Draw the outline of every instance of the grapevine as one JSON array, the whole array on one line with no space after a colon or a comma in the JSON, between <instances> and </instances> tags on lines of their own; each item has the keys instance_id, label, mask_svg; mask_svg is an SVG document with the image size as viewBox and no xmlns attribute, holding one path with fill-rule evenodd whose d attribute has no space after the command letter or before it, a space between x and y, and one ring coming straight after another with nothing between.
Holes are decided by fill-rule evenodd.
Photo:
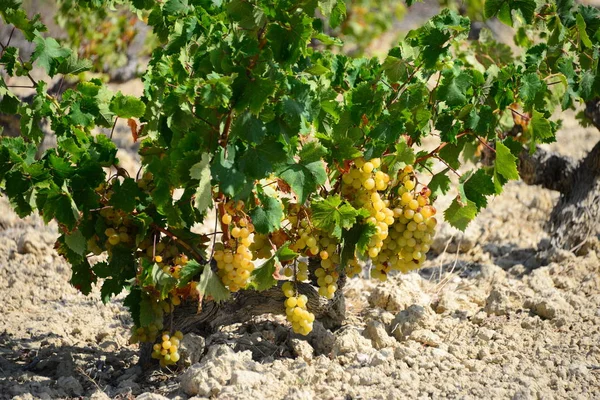
<instances>
[{"instance_id":1,"label":"grapevine","mask_svg":"<svg viewBox=\"0 0 600 400\"><path fill-rule=\"evenodd\" d=\"M131 341L152 343L152 355L163 367L177 363L183 332L173 328L174 310L182 304L220 302L243 298L244 292L276 289L285 299L280 309L296 334L309 335L319 317L304 288L312 286L318 295L334 303L346 279L369 269L371 278L384 282L394 271L407 272L423 266L440 218L435 200L453 189L457 194L443 214L446 223L463 230L509 180L519 179L517 160L524 148L533 151L537 144L553 142L560 123L551 118L556 108L569 109L598 95L597 68L600 29L598 9L568 3L486 1L484 15L516 27L522 54L515 54L483 31L476 46L469 42L470 20L447 8L407 36L382 59L353 58L330 49L340 42L328 34L345 30L346 3L342 1L304 2L292 0L164 1L143 0L117 1L146 19L158 42L143 77L144 92L141 98L112 92L98 79L82 80L62 94L51 91L47 82L33 78L31 68L42 68L48 76L74 79L93 65L74 50L47 35L39 16L28 18L17 0L0 4L2 20L20 30L36 49L27 61L8 40L1 43L0 112L20 116L21 137L0 139L0 190L21 217L37 211L46 222L57 220L60 235L55 248L72 265L72 284L87 295L97 283L104 302L124 291L134 322ZM126 121L139 145L140 171L134 175L121 167L111 133L119 121ZM35 156L44 136L42 122L56 135L57 145ZM31 90L31 103L14 94L13 87ZM214 225L212 233L200 234L194 228L197 224ZM492 159L479 164L481 157L492 153Z\"/></svg>"}]
</instances>

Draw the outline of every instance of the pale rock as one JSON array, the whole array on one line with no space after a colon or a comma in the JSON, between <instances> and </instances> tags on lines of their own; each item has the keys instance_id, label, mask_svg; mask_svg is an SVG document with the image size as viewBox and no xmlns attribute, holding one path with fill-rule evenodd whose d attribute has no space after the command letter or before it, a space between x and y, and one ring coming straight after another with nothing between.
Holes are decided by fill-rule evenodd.
<instances>
[{"instance_id":1,"label":"pale rock","mask_svg":"<svg viewBox=\"0 0 600 400\"><path fill-rule=\"evenodd\" d=\"M385 325L382 322L373 320L368 322L362 335L371 340L372 344L375 349L380 349L393 346L397 342L387 333Z\"/></svg>"},{"instance_id":2,"label":"pale rock","mask_svg":"<svg viewBox=\"0 0 600 400\"><path fill-rule=\"evenodd\" d=\"M18 252L22 254L32 254L41 259L45 258L52 251L52 245L56 238L56 236L47 232L39 231L28 231L19 238L17 245Z\"/></svg>"},{"instance_id":3,"label":"pale rock","mask_svg":"<svg viewBox=\"0 0 600 400\"><path fill-rule=\"evenodd\" d=\"M105 393L103 391L97 390L89 397L89 400L110 400L110 397Z\"/></svg>"},{"instance_id":4,"label":"pale rock","mask_svg":"<svg viewBox=\"0 0 600 400\"><path fill-rule=\"evenodd\" d=\"M452 227L447 222L441 222L437 228L433 243L431 245L431 250L437 254L441 254L445 251L448 253L457 253L455 252L465 253L472 249L477 243L481 235L482 229L475 221L472 221L464 232Z\"/></svg>"},{"instance_id":5,"label":"pale rock","mask_svg":"<svg viewBox=\"0 0 600 400\"><path fill-rule=\"evenodd\" d=\"M313 359L314 355L314 350L312 346L305 340L297 339L292 337L289 342L291 348L294 355L303 359L306 361Z\"/></svg>"},{"instance_id":6,"label":"pale rock","mask_svg":"<svg viewBox=\"0 0 600 400\"><path fill-rule=\"evenodd\" d=\"M374 351L371 344L371 341L362 336L358 330L353 328L348 328L336 335L335 342L333 346L332 353L334 357L342 355L347 355L353 353L369 353Z\"/></svg>"},{"instance_id":7,"label":"pale rock","mask_svg":"<svg viewBox=\"0 0 600 400\"><path fill-rule=\"evenodd\" d=\"M425 328L432 328L435 321L435 314L431 308L427 306L413 305L398 313L390 326L391 334L399 341L403 341L415 330Z\"/></svg>"},{"instance_id":8,"label":"pale rock","mask_svg":"<svg viewBox=\"0 0 600 400\"><path fill-rule=\"evenodd\" d=\"M480 269L480 273L477 278L478 280L493 283L501 283L506 281L507 275L506 271L500 267L494 264L483 264Z\"/></svg>"},{"instance_id":9,"label":"pale rock","mask_svg":"<svg viewBox=\"0 0 600 400\"><path fill-rule=\"evenodd\" d=\"M478 305L472 302L469 297L463 293L460 293L454 290L444 290L440 295L435 307L435 311L439 314L446 312L451 312L458 311L469 314L475 313L478 308Z\"/></svg>"},{"instance_id":10,"label":"pale rock","mask_svg":"<svg viewBox=\"0 0 600 400\"><path fill-rule=\"evenodd\" d=\"M369 296L368 301L371 307L376 308L380 308L392 312L397 312L405 309L411 305L415 304L424 305L431 303L431 297L427 292L423 290L423 280L416 272L397 276L396 282L386 282L375 287Z\"/></svg>"},{"instance_id":11,"label":"pale rock","mask_svg":"<svg viewBox=\"0 0 600 400\"><path fill-rule=\"evenodd\" d=\"M257 372L251 371L241 370L237 370L232 372L230 384L235 385L239 385L245 387L255 387L261 383L265 382L265 376Z\"/></svg>"},{"instance_id":12,"label":"pale rock","mask_svg":"<svg viewBox=\"0 0 600 400\"><path fill-rule=\"evenodd\" d=\"M508 315L510 311L518 309L519 305L517 301L512 299L512 293L508 292L499 286L492 289L485 302L484 311L489 315L498 315L496 316Z\"/></svg>"},{"instance_id":13,"label":"pale rock","mask_svg":"<svg viewBox=\"0 0 600 400\"><path fill-rule=\"evenodd\" d=\"M543 292L554 288L554 281L550 275L548 267L544 267L533 270L526 281L531 288L538 292Z\"/></svg>"},{"instance_id":14,"label":"pale rock","mask_svg":"<svg viewBox=\"0 0 600 400\"><path fill-rule=\"evenodd\" d=\"M536 297L525 301L524 307L530 309L535 314L545 319L554 319L560 316L568 315L572 311L572 307L561 295L556 292L554 292L543 297Z\"/></svg>"},{"instance_id":15,"label":"pale rock","mask_svg":"<svg viewBox=\"0 0 600 400\"><path fill-rule=\"evenodd\" d=\"M159 394L147 392L141 394L134 399L139 400L169 400L168 398Z\"/></svg>"},{"instance_id":16,"label":"pale rock","mask_svg":"<svg viewBox=\"0 0 600 400\"><path fill-rule=\"evenodd\" d=\"M141 388L140 384L139 384L132 379L129 379L122 381L119 383L117 393L120 394L134 393L139 392Z\"/></svg>"},{"instance_id":17,"label":"pale rock","mask_svg":"<svg viewBox=\"0 0 600 400\"><path fill-rule=\"evenodd\" d=\"M197 395L209 397L218 393L221 389L231 378L234 370L256 370L257 363L252 360L252 353L247 351L236 353L229 347L225 345L216 345L210 347L206 355L200 362L194 364L185 371L180 377L181 388L187 395Z\"/></svg>"},{"instance_id":18,"label":"pale rock","mask_svg":"<svg viewBox=\"0 0 600 400\"><path fill-rule=\"evenodd\" d=\"M426 345L434 347L438 347L443 343L441 338L433 332L427 329L419 329L412 331L408 338L409 339L420 343Z\"/></svg>"},{"instance_id":19,"label":"pale rock","mask_svg":"<svg viewBox=\"0 0 600 400\"><path fill-rule=\"evenodd\" d=\"M190 366L198 362L202 358L205 348L205 338L199 335L192 333L186 333L180 343L179 351L183 365Z\"/></svg>"},{"instance_id":20,"label":"pale rock","mask_svg":"<svg viewBox=\"0 0 600 400\"><path fill-rule=\"evenodd\" d=\"M84 390L81 384L75 377L71 376L64 376L59 378L56 384L58 389L62 390L66 394L71 397L77 396L81 396Z\"/></svg>"},{"instance_id":21,"label":"pale rock","mask_svg":"<svg viewBox=\"0 0 600 400\"><path fill-rule=\"evenodd\" d=\"M477 335L478 338L486 342L492 340L495 335L495 331L492 330L484 327L481 327L478 332Z\"/></svg>"},{"instance_id":22,"label":"pale rock","mask_svg":"<svg viewBox=\"0 0 600 400\"><path fill-rule=\"evenodd\" d=\"M370 366L377 367L377 366L386 365L390 363L394 358L394 354L392 350L388 348L385 348L373 354L370 361Z\"/></svg>"},{"instance_id":23,"label":"pale rock","mask_svg":"<svg viewBox=\"0 0 600 400\"><path fill-rule=\"evenodd\" d=\"M289 389L289 390L285 397L282 399L287 400L312 400L316 397L315 396L313 391L309 389L302 389L293 387Z\"/></svg>"},{"instance_id":24,"label":"pale rock","mask_svg":"<svg viewBox=\"0 0 600 400\"><path fill-rule=\"evenodd\" d=\"M401 344L397 345L394 350L394 356L396 360L403 360L407 358L414 358L418 356L419 355L419 351L410 347L410 342L406 344L408 345Z\"/></svg>"}]
</instances>

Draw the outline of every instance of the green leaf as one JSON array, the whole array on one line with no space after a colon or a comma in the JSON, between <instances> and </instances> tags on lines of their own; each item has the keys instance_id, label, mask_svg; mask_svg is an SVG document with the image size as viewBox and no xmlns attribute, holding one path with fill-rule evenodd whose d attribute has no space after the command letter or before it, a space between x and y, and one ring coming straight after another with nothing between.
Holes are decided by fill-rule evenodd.
<instances>
[{"instance_id":1,"label":"green leaf","mask_svg":"<svg viewBox=\"0 0 600 400\"><path fill-rule=\"evenodd\" d=\"M85 238L80 230L75 230L71 234L65 235L65 244L73 251L81 256L85 255L87 247Z\"/></svg>"},{"instance_id":2,"label":"green leaf","mask_svg":"<svg viewBox=\"0 0 600 400\"><path fill-rule=\"evenodd\" d=\"M132 118L138 118L144 115L145 111L145 104L140 100L134 96L124 95L119 91L113 98L110 104L110 111L117 115L118 117L127 119Z\"/></svg>"},{"instance_id":3,"label":"green leaf","mask_svg":"<svg viewBox=\"0 0 600 400\"><path fill-rule=\"evenodd\" d=\"M245 174L240 171L234 161L235 157L235 149L231 146L229 146L226 153L222 147L217 154L215 154L211 167L211 174L213 179L213 183L218 184L220 189L225 195L236 198L245 191L250 184L247 180Z\"/></svg>"},{"instance_id":4,"label":"green leaf","mask_svg":"<svg viewBox=\"0 0 600 400\"><path fill-rule=\"evenodd\" d=\"M142 296L141 290L137 287L131 287L129 293L125 298L123 302L124 306L128 308L130 312L133 322L135 326L141 326L141 306L143 301Z\"/></svg>"},{"instance_id":5,"label":"green leaf","mask_svg":"<svg viewBox=\"0 0 600 400\"><path fill-rule=\"evenodd\" d=\"M148 326L155 322L155 317L153 307L154 300L151 296L146 293L141 293L140 310L140 326Z\"/></svg>"},{"instance_id":6,"label":"green leaf","mask_svg":"<svg viewBox=\"0 0 600 400\"><path fill-rule=\"evenodd\" d=\"M582 44L587 48L592 48L593 45L587 33L586 28L586 24L581 14L578 13L576 16L576 25L579 33L579 37Z\"/></svg>"},{"instance_id":7,"label":"green leaf","mask_svg":"<svg viewBox=\"0 0 600 400\"><path fill-rule=\"evenodd\" d=\"M186 286L193 278L195 276L205 267L194 260L190 260L181 268L180 273L179 281L177 286L182 287Z\"/></svg>"},{"instance_id":8,"label":"green leaf","mask_svg":"<svg viewBox=\"0 0 600 400\"><path fill-rule=\"evenodd\" d=\"M458 198L455 198L448 209L444 213L445 220L452 226L462 231L464 231L470 222L476 217L478 210L477 206L472 202L467 200L466 204L463 202L459 202Z\"/></svg>"},{"instance_id":9,"label":"green leaf","mask_svg":"<svg viewBox=\"0 0 600 400\"><path fill-rule=\"evenodd\" d=\"M279 229L281 221L283 217L283 211L279 199L265 195L263 191L259 189L258 195L261 205L253 209L250 213L251 218L257 232L259 233L266 234Z\"/></svg>"},{"instance_id":10,"label":"green leaf","mask_svg":"<svg viewBox=\"0 0 600 400\"><path fill-rule=\"evenodd\" d=\"M472 79L471 75L463 71L457 72L453 70L446 70L443 74L444 77L438 91L438 98L443 101L445 101L448 106L453 107L461 106L467 103L467 90L472 86Z\"/></svg>"},{"instance_id":11,"label":"green leaf","mask_svg":"<svg viewBox=\"0 0 600 400\"><path fill-rule=\"evenodd\" d=\"M65 184L62 191L52 191L47 198L43 208L43 217L45 222L48 223L54 218L60 223L71 229L75 226L80 217L78 209L72 198L68 192Z\"/></svg>"},{"instance_id":12,"label":"green leaf","mask_svg":"<svg viewBox=\"0 0 600 400\"><path fill-rule=\"evenodd\" d=\"M528 108L532 106L536 100L537 96L544 93L546 89L546 85L542 82L536 73L530 73L523 76L521 80L521 86L519 94L524 103L525 107Z\"/></svg>"},{"instance_id":13,"label":"green leaf","mask_svg":"<svg viewBox=\"0 0 600 400\"><path fill-rule=\"evenodd\" d=\"M168 15L172 15L183 14L187 13L188 9L189 9L188 0L167 0L163 7L163 11Z\"/></svg>"},{"instance_id":14,"label":"green leaf","mask_svg":"<svg viewBox=\"0 0 600 400\"><path fill-rule=\"evenodd\" d=\"M273 276L275 270L276 256L273 256L260 266L255 269L252 273L252 280L254 288L259 291L263 291L268 289L272 287L278 283Z\"/></svg>"},{"instance_id":15,"label":"green leaf","mask_svg":"<svg viewBox=\"0 0 600 400\"><path fill-rule=\"evenodd\" d=\"M110 199L109 204L118 209L122 210L127 213L131 213L135 208L138 200L142 197L143 193L142 193L134 179L130 178L125 178L122 183L117 180L113 186L113 194Z\"/></svg>"},{"instance_id":16,"label":"green leaf","mask_svg":"<svg viewBox=\"0 0 600 400\"><path fill-rule=\"evenodd\" d=\"M517 158L510 151L510 149L501 142L496 142L496 150L495 171L506 179L509 180L515 180L519 179L519 176L517 168Z\"/></svg>"},{"instance_id":17,"label":"green leaf","mask_svg":"<svg viewBox=\"0 0 600 400\"><path fill-rule=\"evenodd\" d=\"M532 118L528 127L529 132L531 136L530 150L534 151L536 143L549 143L555 141L555 133L549 120L545 119L543 114L537 111L538 110L533 110Z\"/></svg>"},{"instance_id":18,"label":"green leaf","mask_svg":"<svg viewBox=\"0 0 600 400\"><path fill-rule=\"evenodd\" d=\"M169 274L163 271L161 267L155 262L152 267L151 273L151 277L153 285L160 291L160 295L161 299L167 298L169 293L177 284L177 280Z\"/></svg>"},{"instance_id":19,"label":"green leaf","mask_svg":"<svg viewBox=\"0 0 600 400\"><path fill-rule=\"evenodd\" d=\"M122 282L116 279L108 278L103 281L102 284L100 293L103 304L107 304L113 296L120 294L124 287Z\"/></svg>"},{"instance_id":20,"label":"green leaf","mask_svg":"<svg viewBox=\"0 0 600 400\"><path fill-rule=\"evenodd\" d=\"M86 59L78 59L77 54L73 53L58 66L57 72L63 74L73 74L73 75L90 70L93 65L91 61Z\"/></svg>"},{"instance_id":21,"label":"green leaf","mask_svg":"<svg viewBox=\"0 0 600 400\"><path fill-rule=\"evenodd\" d=\"M377 233L377 229L374 224L367 223L365 224L356 224L352 226L350 230L344 231L342 237L342 248L340 262L341 266L346 266L348 261L355 258L355 253L357 252L364 255L367 251L370 240Z\"/></svg>"},{"instance_id":22,"label":"green leaf","mask_svg":"<svg viewBox=\"0 0 600 400\"><path fill-rule=\"evenodd\" d=\"M346 13L347 13L345 1L341 0L338 0L330 15L329 22L332 29L334 29L340 26L342 22L346 19Z\"/></svg>"},{"instance_id":23,"label":"green leaf","mask_svg":"<svg viewBox=\"0 0 600 400\"><path fill-rule=\"evenodd\" d=\"M408 78L408 72L406 62L405 60L388 55L383 64L382 68L385 72L386 75L391 82L405 82Z\"/></svg>"},{"instance_id":24,"label":"green leaf","mask_svg":"<svg viewBox=\"0 0 600 400\"><path fill-rule=\"evenodd\" d=\"M278 249L275 255L279 261L289 261L294 259L298 257L300 253L297 253L289 248L289 242L286 242L283 246Z\"/></svg>"},{"instance_id":25,"label":"green leaf","mask_svg":"<svg viewBox=\"0 0 600 400\"><path fill-rule=\"evenodd\" d=\"M535 13L536 5L535 0L486 0L484 8L484 14L486 19L491 18L497 15L500 20L507 25L512 26L512 18L511 14L512 10L519 11L526 23L531 24Z\"/></svg>"},{"instance_id":26,"label":"green leaf","mask_svg":"<svg viewBox=\"0 0 600 400\"><path fill-rule=\"evenodd\" d=\"M582 98L587 101L591 99L596 95L595 88L595 83L596 77L594 73L589 70L585 70L581 76L579 86L579 93Z\"/></svg>"},{"instance_id":27,"label":"green leaf","mask_svg":"<svg viewBox=\"0 0 600 400\"><path fill-rule=\"evenodd\" d=\"M299 155L302 161L306 163L310 163L321 160L327 153L327 149L318 142L317 141L313 141L305 144L300 151Z\"/></svg>"},{"instance_id":28,"label":"green leaf","mask_svg":"<svg viewBox=\"0 0 600 400\"><path fill-rule=\"evenodd\" d=\"M468 175L463 175L461 179L463 186L465 195L467 199L475 204L478 210L487 206L487 200L486 196L492 195L496 192L494 184L491 177L486 173L484 169L478 169L474 174Z\"/></svg>"},{"instance_id":29,"label":"green leaf","mask_svg":"<svg viewBox=\"0 0 600 400\"><path fill-rule=\"evenodd\" d=\"M210 164L210 157L207 153L203 153L200 162L194 164L190 170L190 178L199 180L198 186L196 190L194 204L195 208L201 213L204 213L207 209L213 206Z\"/></svg>"},{"instance_id":30,"label":"green leaf","mask_svg":"<svg viewBox=\"0 0 600 400\"><path fill-rule=\"evenodd\" d=\"M399 170L405 166L414 164L415 159L416 159L414 151L406 142L404 138L400 138L398 142L395 146L395 153L384 157L384 161L388 166L388 172L390 176L396 176Z\"/></svg>"},{"instance_id":31,"label":"green leaf","mask_svg":"<svg viewBox=\"0 0 600 400\"><path fill-rule=\"evenodd\" d=\"M315 192L318 186L323 185L327 179L327 174L323 163L321 160L305 164L301 162L297 164L288 164L284 166L277 171L278 176L287 182L295 193L300 203L304 203L310 194Z\"/></svg>"},{"instance_id":32,"label":"green leaf","mask_svg":"<svg viewBox=\"0 0 600 400\"><path fill-rule=\"evenodd\" d=\"M357 217L362 214L349 204L341 199L339 195L335 195L312 202L311 207L314 226L327 232L338 239L342 240L342 229L348 230L353 226Z\"/></svg>"},{"instance_id":33,"label":"green leaf","mask_svg":"<svg viewBox=\"0 0 600 400\"><path fill-rule=\"evenodd\" d=\"M206 264L197 286L198 292L206 297L212 297L216 302L220 302L228 299L230 295L229 291L225 287L219 278L212 270L210 264Z\"/></svg>"},{"instance_id":34,"label":"green leaf","mask_svg":"<svg viewBox=\"0 0 600 400\"><path fill-rule=\"evenodd\" d=\"M38 31L32 41L37 45L31 57L31 61L36 61L41 67L45 69L48 74L51 78L57 73L57 69L61 63L71 56L72 52L68 49L63 47L53 38L44 38Z\"/></svg>"},{"instance_id":35,"label":"green leaf","mask_svg":"<svg viewBox=\"0 0 600 400\"><path fill-rule=\"evenodd\" d=\"M440 196L446 194L450 189L450 180L448 174L449 169L447 168L433 176L431 180L428 185L428 188L432 191L431 198L435 199Z\"/></svg>"},{"instance_id":36,"label":"green leaf","mask_svg":"<svg viewBox=\"0 0 600 400\"><path fill-rule=\"evenodd\" d=\"M235 119L231 132L232 137L237 137L249 143L256 144L261 144L267 133L265 124L259 119L254 116L249 112L246 112Z\"/></svg>"}]
</instances>

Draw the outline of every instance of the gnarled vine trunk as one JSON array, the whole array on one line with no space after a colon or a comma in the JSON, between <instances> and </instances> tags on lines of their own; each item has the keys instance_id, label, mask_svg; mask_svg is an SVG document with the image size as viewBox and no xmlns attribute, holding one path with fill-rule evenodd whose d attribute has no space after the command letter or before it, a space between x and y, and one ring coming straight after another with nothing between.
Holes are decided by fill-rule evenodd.
<instances>
[{"instance_id":1,"label":"gnarled vine trunk","mask_svg":"<svg viewBox=\"0 0 600 400\"><path fill-rule=\"evenodd\" d=\"M286 298L281 288L284 281L279 281L278 285L264 291L244 290L233 294L230 300L219 303L212 301L203 301L200 309L197 300L187 300L175 309L174 314L165 316L164 325L174 331L179 330L185 333L195 333L205 337L225 326L247 322L255 317L267 314L285 314L285 307L284 302ZM313 272L318 266L312 259L309 266L314 283L298 283L297 287L298 293L306 295L308 299L307 308L326 329L336 329L341 327L346 315L345 300L343 293L346 277L342 274L337 282L338 289L333 299L328 300L318 294L316 287L316 279ZM150 356L152 349L152 344L144 343L141 348L139 365L146 366L152 365Z\"/></svg>"},{"instance_id":2,"label":"gnarled vine trunk","mask_svg":"<svg viewBox=\"0 0 600 400\"><path fill-rule=\"evenodd\" d=\"M577 162L567 157L540 149L531 156L526 149L520 154L519 170L521 177L525 183L533 185L540 185L546 188L560 192L560 198L553 210L548 221L547 228L551 236L551 243L553 247L580 253L584 253L597 242L600 231L600 143L599 141L581 161ZM600 99L587 103L585 112L596 127L600 128Z\"/></svg>"}]
</instances>

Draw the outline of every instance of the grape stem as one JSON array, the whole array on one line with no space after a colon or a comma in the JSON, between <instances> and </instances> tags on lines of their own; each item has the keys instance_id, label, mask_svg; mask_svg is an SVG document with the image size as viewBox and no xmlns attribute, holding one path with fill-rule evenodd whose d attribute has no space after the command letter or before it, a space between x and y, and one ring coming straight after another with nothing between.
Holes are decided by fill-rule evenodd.
<instances>
[{"instance_id":1,"label":"grape stem","mask_svg":"<svg viewBox=\"0 0 600 400\"><path fill-rule=\"evenodd\" d=\"M225 196L221 193L220 192L218 197L221 201L218 204L217 209L218 207L218 219L221 223L221 229L223 233L222 242L224 243L230 240L230 234L228 226L228 224L225 224L222 219L225 214L226 214L225 207Z\"/></svg>"},{"instance_id":2,"label":"grape stem","mask_svg":"<svg viewBox=\"0 0 600 400\"><path fill-rule=\"evenodd\" d=\"M204 258L189 244L184 241L168 230L154 223L151 225L153 229L157 230L166 235L179 244L191 253L193 254L196 259L202 262L205 262Z\"/></svg>"},{"instance_id":3,"label":"grape stem","mask_svg":"<svg viewBox=\"0 0 600 400\"><path fill-rule=\"evenodd\" d=\"M450 143L444 142L446 143L441 143L440 145L430 152L422 156L417 158L414 163L414 164L418 164L432 157L434 157L439 158L435 156L445 147ZM456 138L457 139L466 135L470 133L470 130L465 130L457 135Z\"/></svg>"}]
</instances>

